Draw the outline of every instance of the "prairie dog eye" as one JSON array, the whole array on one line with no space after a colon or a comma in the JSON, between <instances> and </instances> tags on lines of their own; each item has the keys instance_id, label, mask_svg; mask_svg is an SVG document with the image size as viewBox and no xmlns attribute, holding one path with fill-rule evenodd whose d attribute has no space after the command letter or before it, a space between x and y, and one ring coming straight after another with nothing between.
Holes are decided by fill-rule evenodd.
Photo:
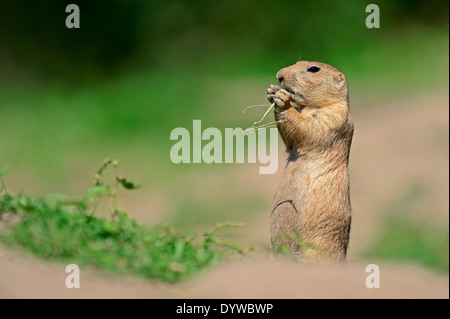
<instances>
[{"instance_id":1,"label":"prairie dog eye","mask_svg":"<svg viewBox=\"0 0 450 319\"><path fill-rule=\"evenodd\" d=\"M308 67L307 71L312 73L316 73L320 71L320 68L316 66L313 66L309 68Z\"/></svg>"}]
</instances>

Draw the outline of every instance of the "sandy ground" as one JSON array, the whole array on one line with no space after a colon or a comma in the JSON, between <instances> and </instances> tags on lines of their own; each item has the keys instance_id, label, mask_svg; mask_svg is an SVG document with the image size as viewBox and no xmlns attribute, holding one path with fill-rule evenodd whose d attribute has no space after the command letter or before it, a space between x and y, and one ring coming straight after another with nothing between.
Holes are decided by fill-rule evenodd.
<instances>
[{"instance_id":1,"label":"sandy ground","mask_svg":"<svg viewBox=\"0 0 450 319\"><path fill-rule=\"evenodd\" d=\"M80 289L67 289L65 285L66 276L65 265L58 263L49 264L28 256L22 256L14 252L1 248L2 257L0 279L0 298L182 298L272 298L276 299L281 298L449 298L449 290L448 277L428 271L420 267L408 264L377 263L380 268L380 288L366 288L366 263L350 263L346 266L334 268L323 266L302 265L292 261L282 260L271 260L265 256L258 256L242 261L232 261L207 271L192 279L176 285L157 283L133 277L122 277L110 276L91 270L81 271Z\"/></svg>"},{"instance_id":2,"label":"sandy ground","mask_svg":"<svg viewBox=\"0 0 450 319\"><path fill-rule=\"evenodd\" d=\"M304 265L285 260L274 260L267 254L260 252L249 258L233 260L208 270L196 277L176 285L163 284L133 277L120 277L110 276L90 269L82 270L81 289L66 289L65 284L65 265L45 262L31 256L0 246L0 298L207 298L449 298L449 277L414 264L393 264L378 260L361 260L358 256L376 237L383 226L383 213L392 201L406 193L411 183L418 182L426 186L427 191L418 203L424 213L418 217L435 224L448 223L449 201L449 153L448 144L449 116L448 93L440 91L414 97L391 99L389 103L376 108L355 107L352 111L356 127L351 156L351 177L352 203L354 212L348 266L338 268ZM263 246L268 244L268 216L272 198L281 177L282 166L277 174L263 176L258 174L257 166L241 166L230 169L187 177L184 182L192 185L188 196L195 200L202 200L228 189L245 194L250 190L267 200L268 212L249 212L251 219L246 230L245 242L256 243ZM142 223L151 224L163 221L176 204L168 193L155 191L147 196L125 198L130 212ZM365 284L367 265L373 263L380 266L381 289L368 289ZM209 187L206 192L203 185L214 185L217 180L223 181L222 187ZM364 103L356 98L353 105Z\"/></svg>"}]
</instances>

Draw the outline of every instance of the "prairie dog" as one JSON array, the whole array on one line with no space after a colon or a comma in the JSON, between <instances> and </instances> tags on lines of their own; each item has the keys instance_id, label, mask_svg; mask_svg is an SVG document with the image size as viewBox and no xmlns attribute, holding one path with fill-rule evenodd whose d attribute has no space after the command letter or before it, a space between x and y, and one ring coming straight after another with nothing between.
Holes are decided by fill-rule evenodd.
<instances>
[{"instance_id":1,"label":"prairie dog","mask_svg":"<svg viewBox=\"0 0 450 319\"><path fill-rule=\"evenodd\" d=\"M329 263L341 263L345 261L349 240L351 220L351 207L349 189L349 175L348 171L349 155L354 128L349 108L348 88L344 74L332 66L319 62L302 61L280 70L276 75L281 87L271 84L267 90L267 97L270 102L275 104L275 119L281 121L277 128L286 146L288 157L284 174L274 200L270 223L272 245L275 249L281 245L288 245L298 257L306 257L314 262Z\"/></svg>"}]
</instances>

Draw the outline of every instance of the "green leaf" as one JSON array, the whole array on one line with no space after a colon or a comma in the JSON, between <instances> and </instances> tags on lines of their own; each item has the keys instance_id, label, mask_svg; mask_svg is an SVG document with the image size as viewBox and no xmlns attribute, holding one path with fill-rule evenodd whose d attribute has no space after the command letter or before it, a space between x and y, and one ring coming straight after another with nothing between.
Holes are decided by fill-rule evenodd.
<instances>
[{"instance_id":1,"label":"green leaf","mask_svg":"<svg viewBox=\"0 0 450 319\"><path fill-rule=\"evenodd\" d=\"M8 167L4 167L0 169L0 179L2 179L6 174L8 170Z\"/></svg>"},{"instance_id":2,"label":"green leaf","mask_svg":"<svg viewBox=\"0 0 450 319\"><path fill-rule=\"evenodd\" d=\"M91 197L97 196L102 197L108 195L108 194L110 190L109 186L105 184L99 184L91 187L86 191L85 196L88 199L93 198Z\"/></svg>"},{"instance_id":3,"label":"green leaf","mask_svg":"<svg viewBox=\"0 0 450 319\"><path fill-rule=\"evenodd\" d=\"M140 188L141 186L136 185L133 183L122 177L117 176L116 179L125 189L131 190Z\"/></svg>"}]
</instances>

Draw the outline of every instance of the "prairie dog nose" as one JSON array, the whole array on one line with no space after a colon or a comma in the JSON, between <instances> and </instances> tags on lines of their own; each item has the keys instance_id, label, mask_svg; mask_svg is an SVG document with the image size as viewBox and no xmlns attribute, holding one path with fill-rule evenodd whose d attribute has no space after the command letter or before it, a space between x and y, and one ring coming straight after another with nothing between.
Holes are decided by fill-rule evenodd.
<instances>
[{"instance_id":1,"label":"prairie dog nose","mask_svg":"<svg viewBox=\"0 0 450 319\"><path fill-rule=\"evenodd\" d=\"M285 78L285 70L284 68L280 70L279 70L277 74L276 75L277 78L280 84L282 84L282 83Z\"/></svg>"}]
</instances>

